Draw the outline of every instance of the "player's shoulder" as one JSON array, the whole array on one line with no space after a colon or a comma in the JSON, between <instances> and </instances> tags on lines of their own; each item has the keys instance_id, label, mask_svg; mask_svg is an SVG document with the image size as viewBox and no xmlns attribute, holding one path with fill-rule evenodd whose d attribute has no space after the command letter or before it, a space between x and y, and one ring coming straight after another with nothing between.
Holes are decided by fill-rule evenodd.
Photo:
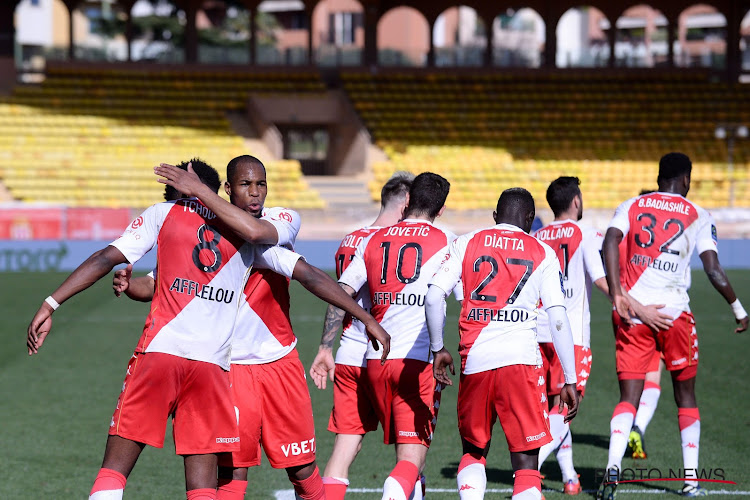
<instances>
[{"instance_id":1,"label":"player's shoulder","mask_svg":"<svg viewBox=\"0 0 750 500\"><path fill-rule=\"evenodd\" d=\"M281 220L291 224L299 225L301 222L301 218L298 212L292 209L284 207L270 207L263 209L262 217L275 220Z\"/></svg>"}]
</instances>

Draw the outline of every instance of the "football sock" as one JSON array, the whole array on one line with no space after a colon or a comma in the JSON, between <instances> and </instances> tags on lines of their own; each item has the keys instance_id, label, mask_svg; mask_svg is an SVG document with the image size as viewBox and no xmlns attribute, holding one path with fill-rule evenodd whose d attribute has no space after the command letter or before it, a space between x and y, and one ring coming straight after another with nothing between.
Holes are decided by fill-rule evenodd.
<instances>
[{"instance_id":1,"label":"football sock","mask_svg":"<svg viewBox=\"0 0 750 500\"><path fill-rule=\"evenodd\" d=\"M219 481L219 486L217 492L217 500L243 500L245 497L248 481L224 479L220 478Z\"/></svg>"},{"instance_id":2,"label":"football sock","mask_svg":"<svg viewBox=\"0 0 750 500\"><path fill-rule=\"evenodd\" d=\"M327 500L344 500L349 483L348 479L332 477L322 477L325 493Z\"/></svg>"},{"instance_id":3,"label":"football sock","mask_svg":"<svg viewBox=\"0 0 750 500\"><path fill-rule=\"evenodd\" d=\"M573 462L572 437L570 430L569 429L556 452L556 457L562 473L563 483L566 483L570 480L577 480L577 473L574 467Z\"/></svg>"},{"instance_id":4,"label":"football sock","mask_svg":"<svg viewBox=\"0 0 750 500\"><path fill-rule=\"evenodd\" d=\"M301 480L290 478L290 480L298 497L305 500L317 500L326 498L324 485L317 466L313 473L308 478Z\"/></svg>"},{"instance_id":5,"label":"football sock","mask_svg":"<svg viewBox=\"0 0 750 500\"><path fill-rule=\"evenodd\" d=\"M187 500L217 500L217 490L214 488L202 488L200 489L194 489L186 492Z\"/></svg>"},{"instance_id":6,"label":"football sock","mask_svg":"<svg viewBox=\"0 0 750 500\"><path fill-rule=\"evenodd\" d=\"M486 458L479 454L468 453L463 455L459 464L457 477L457 481L459 496L461 500L480 500L484 498L486 487L486 471L485 473Z\"/></svg>"},{"instance_id":7,"label":"football sock","mask_svg":"<svg viewBox=\"0 0 750 500\"><path fill-rule=\"evenodd\" d=\"M558 449L569 429L569 424L564 422L565 415L568 413L566 408L562 414L559 413L559 407L556 406L549 411L549 422L552 441L542 446L540 449L538 461L538 468L540 469L545 460L553 451Z\"/></svg>"},{"instance_id":8,"label":"football sock","mask_svg":"<svg viewBox=\"0 0 750 500\"><path fill-rule=\"evenodd\" d=\"M634 424L636 426L644 433L654 414L657 407L661 391L660 385L654 382L646 381L644 387L640 400L635 419Z\"/></svg>"},{"instance_id":9,"label":"football sock","mask_svg":"<svg viewBox=\"0 0 750 500\"><path fill-rule=\"evenodd\" d=\"M400 460L396 465L384 482L384 487L382 500L407 500L411 495L419 475L419 471L416 465L408 461Z\"/></svg>"},{"instance_id":10,"label":"football sock","mask_svg":"<svg viewBox=\"0 0 750 500\"><path fill-rule=\"evenodd\" d=\"M527 469L516 470L514 476L514 484L512 500L540 500L542 496L541 491L541 477L539 471Z\"/></svg>"},{"instance_id":11,"label":"football sock","mask_svg":"<svg viewBox=\"0 0 750 500\"><path fill-rule=\"evenodd\" d=\"M610 425L611 432L610 438L607 470L616 465L621 470L621 462L627 447L630 431L632 427L636 411L634 406L627 402L621 402L616 405L614 410Z\"/></svg>"},{"instance_id":12,"label":"football sock","mask_svg":"<svg viewBox=\"0 0 750 500\"><path fill-rule=\"evenodd\" d=\"M127 481L124 475L112 469L101 468L98 473L90 493L89 500L121 500L123 497L123 491Z\"/></svg>"},{"instance_id":13,"label":"football sock","mask_svg":"<svg viewBox=\"0 0 750 500\"><path fill-rule=\"evenodd\" d=\"M685 477L697 477L697 473L699 452L700 428L700 417L698 408L678 408L678 420L680 431L682 447L683 462L685 471ZM698 486L698 481L688 481L684 483L693 486Z\"/></svg>"},{"instance_id":14,"label":"football sock","mask_svg":"<svg viewBox=\"0 0 750 500\"><path fill-rule=\"evenodd\" d=\"M426 491L426 479L424 475L420 474L415 483L414 490L408 500L424 500Z\"/></svg>"}]
</instances>

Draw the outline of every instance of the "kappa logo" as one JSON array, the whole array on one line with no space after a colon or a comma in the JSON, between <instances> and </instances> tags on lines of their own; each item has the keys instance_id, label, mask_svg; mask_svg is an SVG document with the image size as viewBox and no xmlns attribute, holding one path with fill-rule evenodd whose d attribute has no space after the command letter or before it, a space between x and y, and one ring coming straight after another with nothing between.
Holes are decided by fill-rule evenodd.
<instances>
[{"instance_id":1,"label":"kappa logo","mask_svg":"<svg viewBox=\"0 0 750 500\"><path fill-rule=\"evenodd\" d=\"M399 431L399 436L408 437L419 437L417 432L409 431Z\"/></svg>"},{"instance_id":2,"label":"kappa logo","mask_svg":"<svg viewBox=\"0 0 750 500\"><path fill-rule=\"evenodd\" d=\"M141 216L140 216L134 220L131 224L131 228L133 229L137 229L143 225L144 221L143 217Z\"/></svg>"},{"instance_id":3,"label":"kappa logo","mask_svg":"<svg viewBox=\"0 0 750 500\"><path fill-rule=\"evenodd\" d=\"M684 357L676 360L671 361L671 365L674 366L676 366L686 362L688 358ZM697 356L697 353L696 354Z\"/></svg>"},{"instance_id":4,"label":"kappa logo","mask_svg":"<svg viewBox=\"0 0 750 500\"><path fill-rule=\"evenodd\" d=\"M692 359L695 361L697 361L699 357L699 356L698 352L695 352Z\"/></svg>"},{"instance_id":5,"label":"kappa logo","mask_svg":"<svg viewBox=\"0 0 750 500\"><path fill-rule=\"evenodd\" d=\"M459 491L463 491L471 489L476 489L476 488L467 484L464 484L460 486Z\"/></svg>"},{"instance_id":6,"label":"kappa logo","mask_svg":"<svg viewBox=\"0 0 750 500\"><path fill-rule=\"evenodd\" d=\"M615 429L612 433L612 435L617 434L624 434L622 433L624 432L619 429Z\"/></svg>"},{"instance_id":7,"label":"kappa logo","mask_svg":"<svg viewBox=\"0 0 750 500\"><path fill-rule=\"evenodd\" d=\"M584 379L579 382L578 383L579 386L584 387L585 387L587 383L587 379Z\"/></svg>"},{"instance_id":8,"label":"kappa logo","mask_svg":"<svg viewBox=\"0 0 750 500\"><path fill-rule=\"evenodd\" d=\"M579 372L579 377L584 378L588 378L589 374L590 373L585 370L586 369L582 369L580 373Z\"/></svg>"},{"instance_id":9,"label":"kappa logo","mask_svg":"<svg viewBox=\"0 0 750 500\"><path fill-rule=\"evenodd\" d=\"M697 445L691 442L689 442L686 446L686 447L691 448L697 448Z\"/></svg>"},{"instance_id":10,"label":"kappa logo","mask_svg":"<svg viewBox=\"0 0 750 500\"><path fill-rule=\"evenodd\" d=\"M237 443L241 442L239 437L217 437L216 439L216 443L219 444L226 444Z\"/></svg>"},{"instance_id":11,"label":"kappa logo","mask_svg":"<svg viewBox=\"0 0 750 500\"><path fill-rule=\"evenodd\" d=\"M539 386L543 386L545 384L545 380L543 376L539 376L538 382L537 385Z\"/></svg>"},{"instance_id":12,"label":"kappa logo","mask_svg":"<svg viewBox=\"0 0 750 500\"><path fill-rule=\"evenodd\" d=\"M548 400L547 399L546 394L542 393L541 397L541 401L539 402L544 403Z\"/></svg>"},{"instance_id":13,"label":"kappa logo","mask_svg":"<svg viewBox=\"0 0 750 500\"><path fill-rule=\"evenodd\" d=\"M542 432L536 435L530 436L526 436L526 442L529 442L536 441L547 436L546 432L542 430Z\"/></svg>"}]
</instances>

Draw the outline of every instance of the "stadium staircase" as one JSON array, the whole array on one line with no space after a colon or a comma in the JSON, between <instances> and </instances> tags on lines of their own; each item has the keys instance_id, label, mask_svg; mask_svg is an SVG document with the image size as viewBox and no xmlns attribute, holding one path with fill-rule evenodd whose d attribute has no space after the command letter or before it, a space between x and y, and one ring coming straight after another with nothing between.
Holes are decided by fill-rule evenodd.
<instances>
[{"instance_id":1,"label":"stadium staircase","mask_svg":"<svg viewBox=\"0 0 750 500\"><path fill-rule=\"evenodd\" d=\"M311 187L317 191L326 202L330 211L343 216L356 217L372 211L373 199L370 194L366 180L359 178L328 176L306 176L307 181ZM378 195L382 182L378 188Z\"/></svg>"},{"instance_id":2,"label":"stadium staircase","mask_svg":"<svg viewBox=\"0 0 750 500\"><path fill-rule=\"evenodd\" d=\"M586 205L591 208L614 208L620 200L636 195L641 189L654 189L658 157L669 151L684 151L695 161L691 197L708 208L729 206L730 190L733 184L735 207L750 207L750 173L747 162L750 152L750 142L737 141L734 175L728 175L726 143L713 137L716 124L750 123L750 90L745 86L713 83L705 73L621 72L518 73L436 72L385 70L374 74L368 71L349 71L342 73L343 86L377 144L387 152L390 160L373 165L375 176L369 187L374 200L378 198L381 183L395 170L434 171L446 175L454 185L448 200L449 207L464 209L493 208L500 190L519 184L529 188L536 199L543 199L547 184L559 175L578 175L582 179Z\"/></svg>"},{"instance_id":3,"label":"stadium staircase","mask_svg":"<svg viewBox=\"0 0 750 500\"><path fill-rule=\"evenodd\" d=\"M71 65L49 67L47 78L41 86L18 86L11 97L0 101L0 177L15 200L82 206L113 207L145 207L161 200L163 188L154 178L152 167L159 162L177 162L198 156L222 171L228 160L240 154L255 153L232 128L226 112L243 111L248 93L320 92L325 87L314 72L242 73L235 70L173 71L164 68L148 70L84 68ZM322 208L326 205L317 192L311 189L302 175L299 161L268 161L269 181L275 186L266 203L304 209Z\"/></svg>"}]
</instances>

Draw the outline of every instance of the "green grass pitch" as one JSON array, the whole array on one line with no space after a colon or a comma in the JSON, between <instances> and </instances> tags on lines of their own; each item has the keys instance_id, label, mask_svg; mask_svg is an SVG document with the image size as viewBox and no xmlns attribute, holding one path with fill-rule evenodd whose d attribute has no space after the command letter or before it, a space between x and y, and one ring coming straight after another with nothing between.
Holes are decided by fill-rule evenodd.
<instances>
[{"instance_id":1,"label":"green grass pitch","mask_svg":"<svg viewBox=\"0 0 750 500\"><path fill-rule=\"evenodd\" d=\"M0 310L3 319L0 337L0 499L58 498L85 499L101 462L109 422L120 390L127 363L142 328L148 306L112 296L107 279L71 300L55 313L53 332L38 356L28 358L25 348L25 328L40 302L62 281L64 274L3 274L0 290ZM696 389L702 417L700 468L723 469L723 476L738 485L703 484L708 490L750 491L750 393L748 361L750 334L734 335L731 311L699 271L693 280L692 305L698 323L701 361ZM607 302L600 294L596 294L592 308L592 331L593 369L587 396L573 425L575 463L585 490L596 489L595 470L606 465L610 415L619 397L614 369L614 345ZM444 391L438 425L426 468L429 489L446 490L429 493L429 497L457 498L455 476L461 454L455 412L457 385ZM146 448L129 480L125 498L173 499L185 497L182 461L174 453L169 429L164 449ZM676 412L669 378L665 375L659 408L646 434L647 462L625 459L622 466L666 470L682 467ZM325 306L294 283L292 290L292 314L301 357L308 369L317 349ZM381 432L367 435L361 455L351 470L351 488L379 489L394 462L394 449L383 445ZM513 486L507 447L498 425L488 461L488 489L507 490ZM322 471L334 440L326 428L331 402L331 390L319 391L310 383L316 421L319 463ZM274 491L291 488L284 471L273 470L266 464L251 471L247 498L274 498ZM676 490L682 484L665 481L621 486L622 498L651 498L665 488ZM544 466L546 499L562 498L559 468L552 456ZM736 271L729 274L738 295L750 304L750 271ZM456 303L450 303L446 344L456 352ZM380 498L378 493L351 493L350 498ZM488 493L488 498L509 498L510 492ZM741 494L730 494L720 498L742 498Z\"/></svg>"}]
</instances>

